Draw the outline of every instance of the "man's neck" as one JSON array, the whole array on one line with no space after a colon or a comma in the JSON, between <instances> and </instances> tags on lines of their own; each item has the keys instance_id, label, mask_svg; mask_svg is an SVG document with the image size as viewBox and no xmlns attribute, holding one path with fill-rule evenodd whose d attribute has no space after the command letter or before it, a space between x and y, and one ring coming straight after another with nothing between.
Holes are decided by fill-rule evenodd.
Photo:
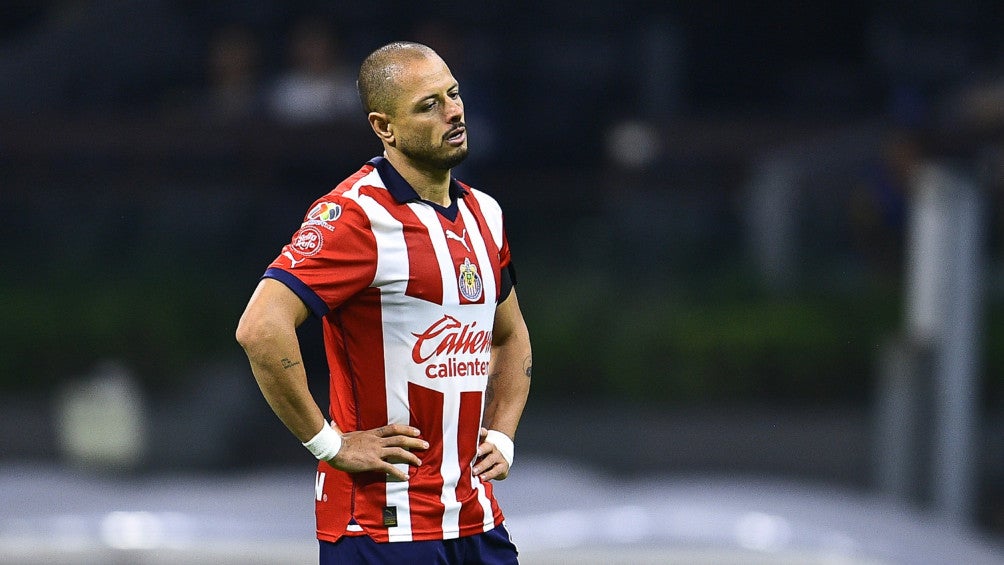
<instances>
[{"instance_id":1,"label":"man's neck","mask_svg":"<svg viewBox=\"0 0 1004 565\"><path fill-rule=\"evenodd\" d=\"M413 165L409 160L399 153L387 151L385 156L399 173L411 186L422 199L446 207L452 203L449 191L451 178L449 170L441 171L437 170L431 171L419 168Z\"/></svg>"}]
</instances>

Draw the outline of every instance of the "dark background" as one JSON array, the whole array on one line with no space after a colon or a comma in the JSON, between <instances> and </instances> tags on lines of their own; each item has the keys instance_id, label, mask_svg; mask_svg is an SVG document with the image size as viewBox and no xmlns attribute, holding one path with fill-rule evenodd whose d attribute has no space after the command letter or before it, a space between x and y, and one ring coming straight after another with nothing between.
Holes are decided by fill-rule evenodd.
<instances>
[{"instance_id":1,"label":"dark background","mask_svg":"<svg viewBox=\"0 0 1004 565\"><path fill-rule=\"evenodd\" d=\"M413 2L8 2L0 24L0 394L0 458L67 460L57 426L67 392L113 373L139 397L159 450L148 449L130 468L233 468L252 458L277 466L300 452L260 398L232 332L258 277L298 226L307 205L381 150L358 106L312 119L290 119L269 105L277 83L295 67L289 51L301 26L322 27L331 42L332 73L351 77L364 55L392 39L425 41L443 55L460 82L467 108L472 154L457 176L495 196L503 205L536 362L531 402L521 432L526 448L584 457L614 472L642 473L649 464L684 470L782 474L871 488L873 481L872 427L881 354L904 331L904 236L910 201L904 166L944 159L973 172L986 196L980 320L978 525L1004 533L1004 458L999 443L1004 404L1004 320L1000 252L1001 127L1004 117L1004 8L1000 2L710 3L601 1L451 5ZM781 267L773 269L757 252L755 183L779 159L797 165ZM318 323L311 320L301 331L312 385L321 403L326 394ZM605 438L601 450L566 441L570 434ZM640 440L655 429L656 446Z\"/></svg>"}]
</instances>

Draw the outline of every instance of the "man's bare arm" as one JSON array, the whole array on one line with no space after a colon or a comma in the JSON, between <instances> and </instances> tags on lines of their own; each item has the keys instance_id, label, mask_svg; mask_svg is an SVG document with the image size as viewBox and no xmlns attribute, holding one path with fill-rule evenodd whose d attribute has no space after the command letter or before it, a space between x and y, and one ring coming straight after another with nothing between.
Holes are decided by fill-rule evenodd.
<instances>
[{"instance_id":1,"label":"man's bare arm","mask_svg":"<svg viewBox=\"0 0 1004 565\"><path fill-rule=\"evenodd\" d=\"M528 397L532 367L532 354L528 330L519 307L514 288L509 297L496 308L490 369L486 393L483 438L488 430L494 430L505 435L509 440L513 440ZM484 479L503 479L508 475L509 464L493 443L483 442L479 450L480 459L473 470Z\"/></svg>"}]
</instances>

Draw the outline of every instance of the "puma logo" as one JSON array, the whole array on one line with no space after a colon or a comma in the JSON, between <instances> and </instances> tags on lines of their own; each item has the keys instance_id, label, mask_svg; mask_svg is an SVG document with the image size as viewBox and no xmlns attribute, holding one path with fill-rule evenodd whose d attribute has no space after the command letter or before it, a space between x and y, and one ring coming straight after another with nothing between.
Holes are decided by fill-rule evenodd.
<instances>
[{"instance_id":1,"label":"puma logo","mask_svg":"<svg viewBox=\"0 0 1004 565\"><path fill-rule=\"evenodd\" d=\"M294 257L292 253L288 251L283 251L282 255L289 259L291 264L289 268L295 268L298 263L305 261L305 258L298 260Z\"/></svg>"},{"instance_id":2,"label":"puma logo","mask_svg":"<svg viewBox=\"0 0 1004 565\"><path fill-rule=\"evenodd\" d=\"M469 253L472 252L466 240L466 230L465 228L459 236L454 232L448 229L445 230L445 235L447 239L452 239L460 242Z\"/></svg>"}]
</instances>

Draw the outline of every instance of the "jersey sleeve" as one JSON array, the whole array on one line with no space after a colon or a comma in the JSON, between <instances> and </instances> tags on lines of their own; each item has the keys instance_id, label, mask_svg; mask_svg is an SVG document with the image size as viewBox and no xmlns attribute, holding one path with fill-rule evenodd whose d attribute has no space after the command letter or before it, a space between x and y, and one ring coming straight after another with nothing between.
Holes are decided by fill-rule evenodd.
<instances>
[{"instance_id":1,"label":"jersey sleeve","mask_svg":"<svg viewBox=\"0 0 1004 565\"><path fill-rule=\"evenodd\" d=\"M266 270L264 277L275 279L283 283L299 296L315 316L322 317L352 296L368 287L374 280L376 269L376 243L369 225L369 220L361 208L351 199L329 196L314 203L300 227Z\"/></svg>"},{"instance_id":2,"label":"jersey sleeve","mask_svg":"<svg viewBox=\"0 0 1004 565\"><path fill-rule=\"evenodd\" d=\"M501 244L499 248L500 281L499 286L499 296L496 302L500 304L506 300L510 294L516 283L516 275L514 266L512 262L508 240L503 226L501 237Z\"/></svg>"},{"instance_id":3,"label":"jersey sleeve","mask_svg":"<svg viewBox=\"0 0 1004 565\"><path fill-rule=\"evenodd\" d=\"M506 268L511 262L510 248L504 225L504 220L503 218L501 232L501 244L499 247L499 263L501 268Z\"/></svg>"}]
</instances>

